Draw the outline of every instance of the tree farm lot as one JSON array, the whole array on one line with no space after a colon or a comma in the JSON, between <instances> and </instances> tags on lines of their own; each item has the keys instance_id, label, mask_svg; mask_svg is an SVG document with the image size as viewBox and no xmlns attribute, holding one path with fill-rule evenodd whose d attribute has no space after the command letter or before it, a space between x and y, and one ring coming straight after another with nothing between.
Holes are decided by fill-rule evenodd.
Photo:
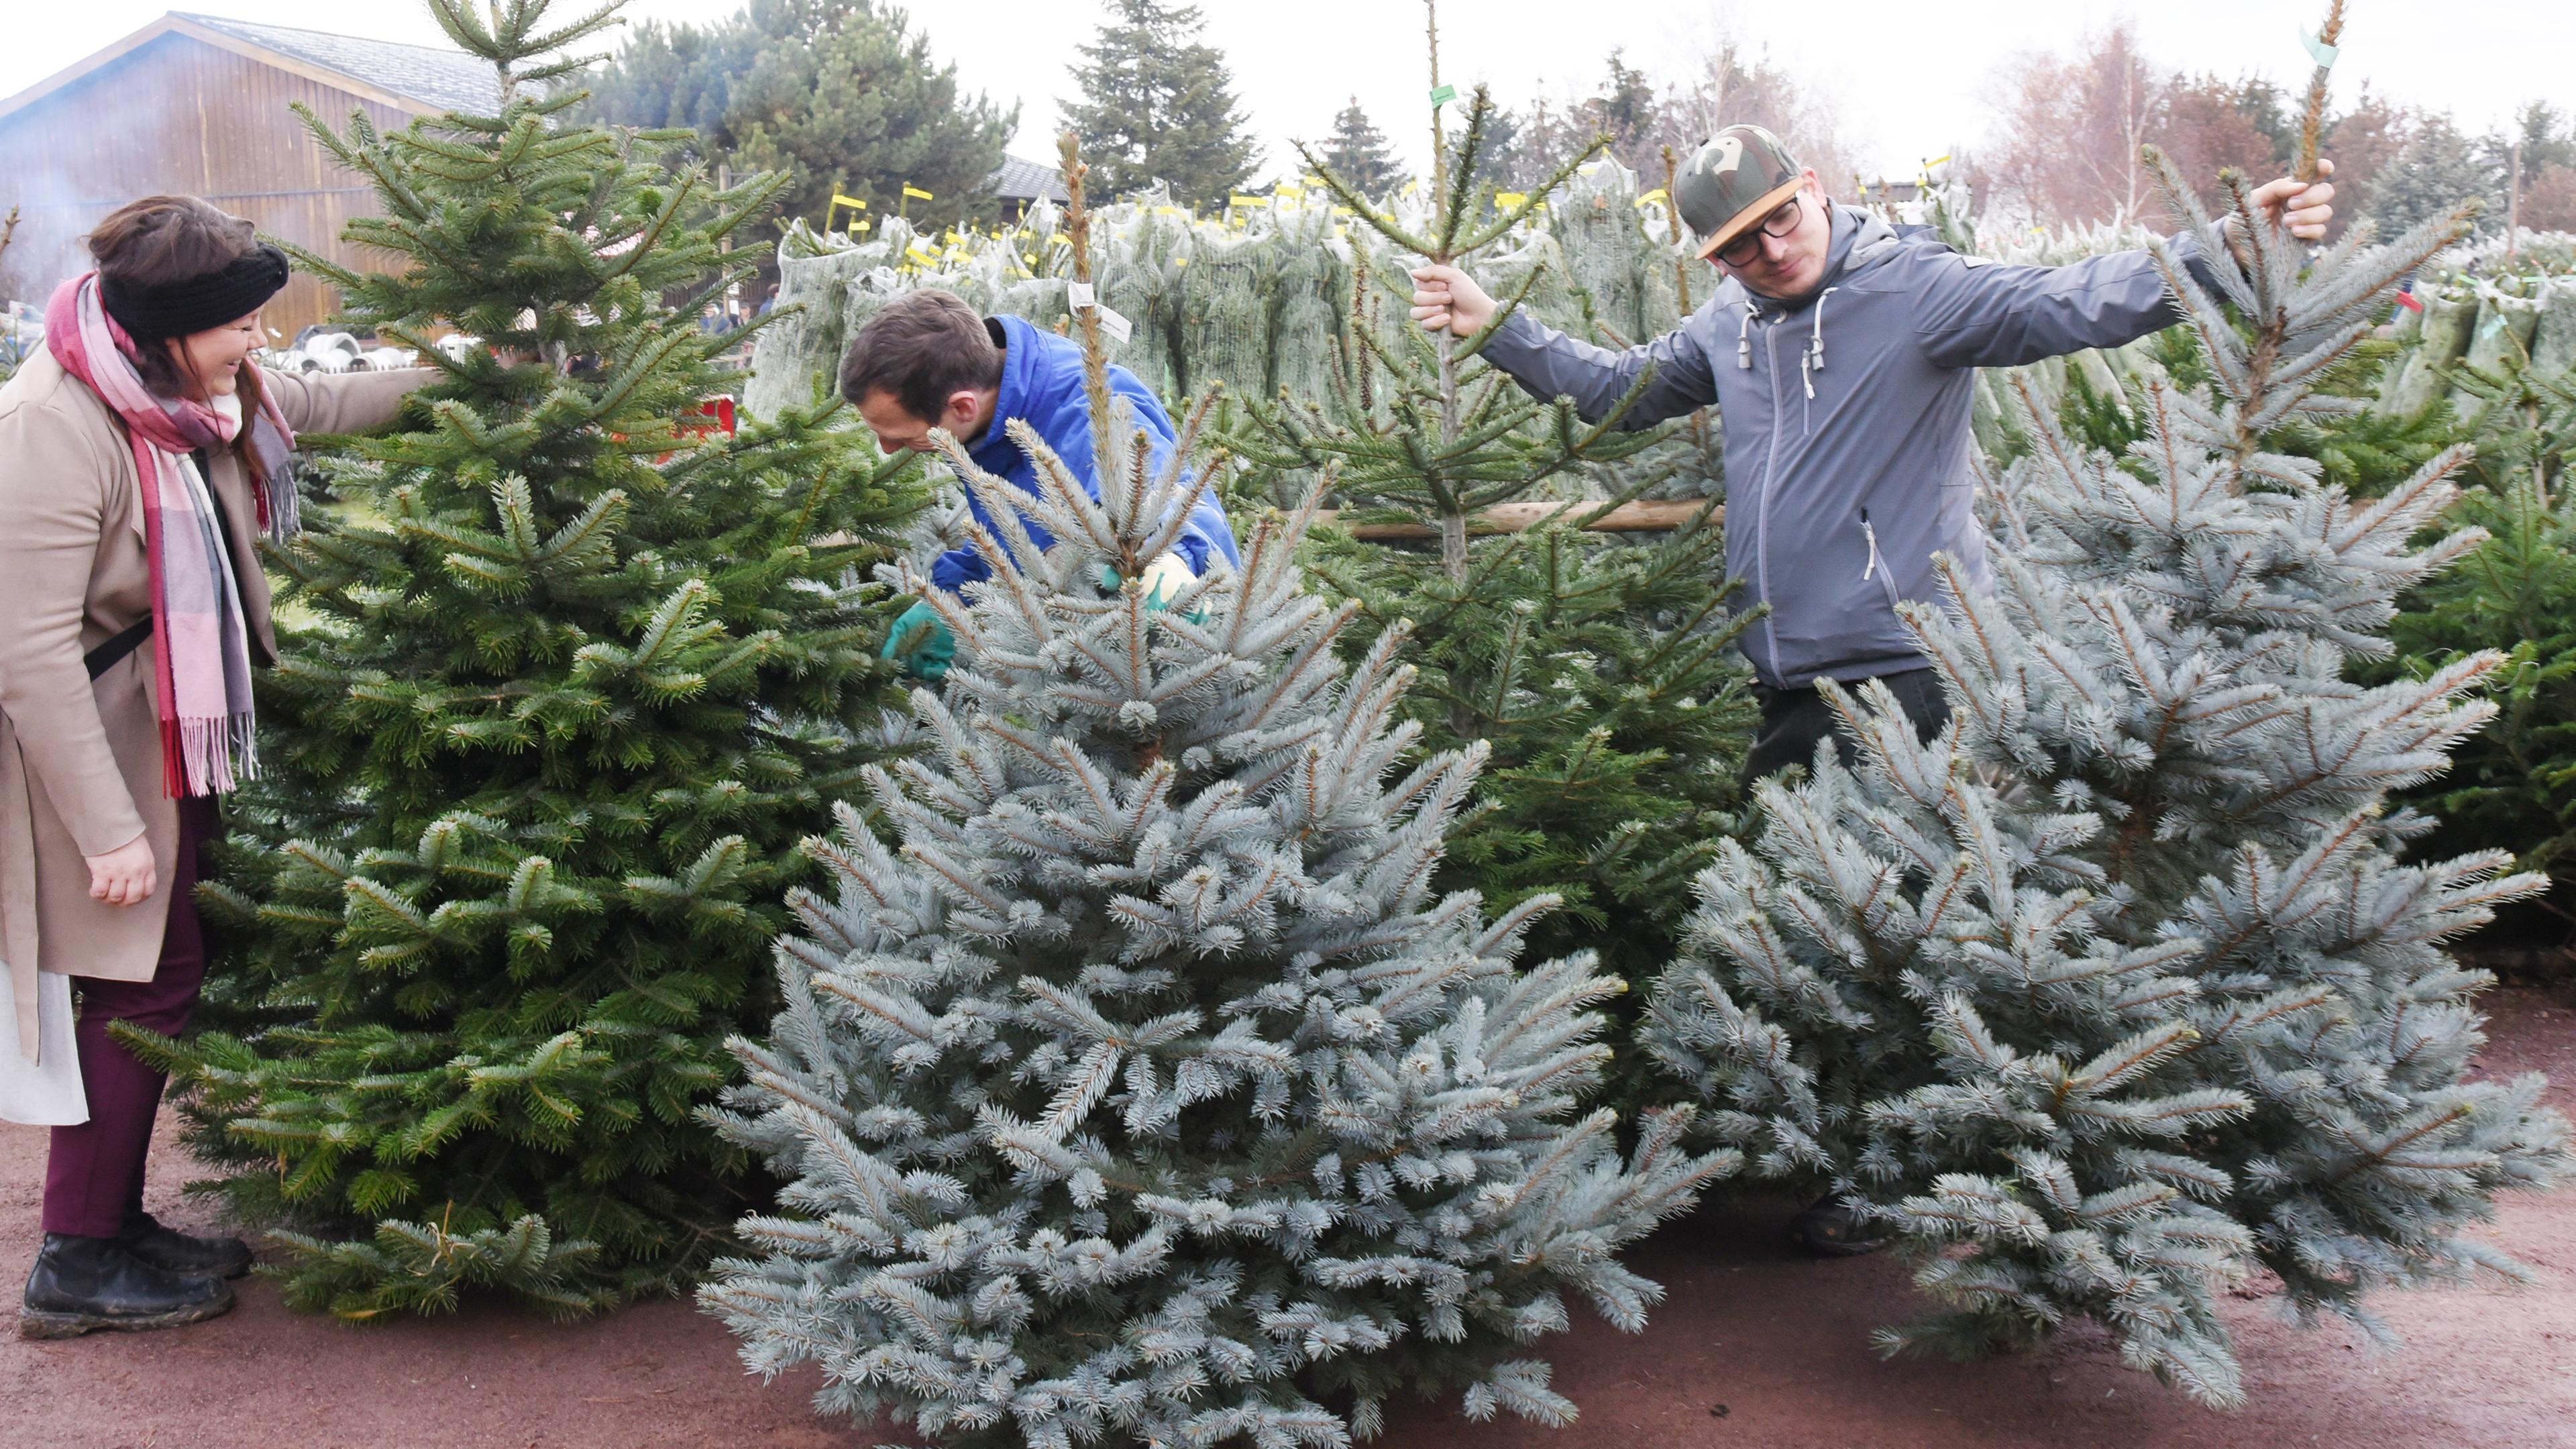
<instances>
[{"instance_id":1,"label":"tree farm lot","mask_svg":"<svg viewBox=\"0 0 2576 1449\"><path fill-rule=\"evenodd\" d=\"M1661 1231L1632 1260L1668 1292L1643 1334L1630 1338L1579 1312L1574 1329L1539 1346L1583 1418L1563 1431L1509 1419L1474 1425L1444 1406L1402 1405L1379 1442L1391 1449L1629 1449L1952 1449L2365 1446L2371 1449L2541 1449L2576 1444L2576 1193L2507 1196L2483 1238L2530 1266L2535 1282L2385 1293L2374 1300L2404 1345L2379 1352L2347 1325L2294 1329L2248 1297L2230 1308L2247 1376L2248 1407L2213 1413L2123 1367L2099 1330L2079 1325L2045 1353L1972 1365L1878 1359L1866 1345L1870 1327L1915 1305L1898 1264L1883 1257L1814 1262L1784 1246L1785 1199L1728 1197ZM766 1386L740 1368L732 1335L688 1301L650 1301L569 1325L485 1303L441 1319L406 1319L361 1329L287 1312L265 1280L251 1278L232 1315L181 1331L42 1342L0 1338L0 1446L150 1449L855 1449L916 1439L813 1416L811 1368ZM2494 989L2484 1073L2547 1072L2560 1110L2576 1110L2576 983ZM0 1282L22 1281L35 1245L46 1137L34 1128L0 1130ZM209 1227L208 1207L180 1196L177 1143L165 1111L152 1207L175 1224Z\"/></svg>"}]
</instances>

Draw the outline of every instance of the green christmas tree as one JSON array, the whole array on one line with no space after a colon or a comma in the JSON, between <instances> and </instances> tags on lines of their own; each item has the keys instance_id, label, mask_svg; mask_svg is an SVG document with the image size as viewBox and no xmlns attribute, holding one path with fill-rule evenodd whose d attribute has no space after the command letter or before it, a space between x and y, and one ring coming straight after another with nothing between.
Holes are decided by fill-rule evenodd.
<instances>
[{"instance_id":1,"label":"green christmas tree","mask_svg":"<svg viewBox=\"0 0 2576 1449\"><path fill-rule=\"evenodd\" d=\"M2437 533L2465 450L2446 450L2375 500L2356 499L2280 439L2364 405L2318 390L2387 309L2397 281L2465 229L2459 212L2376 247L2365 225L2317 258L2249 206L2242 176L2223 177L2233 207L2217 227L2168 168L2166 198L2202 240L2204 276L2158 238L2157 260L2199 344L2208 382L2191 390L2157 379L2142 396L2145 435L2120 459L2077 443L2037 406L2023 417L2035 448L1995 481L1996 591L1978 595L1954 566L1947 607L1907 606L1908 622L1944 678L1954 723L1923 743L1883 688L1830 691L1863 758L1849 771L1824 750L1804 784L1761 786L1762 834L1701 875L1692 951L1657 984L1646 1040L1762 1175L1838 1192L1891 1235L1939 1313L1881 1336L1882 1347L1968 1354L2035 1343L2072 1318L2105 1326L2128 1362L2217 1405L2244 1397L2222 1299L2257 1283L2301 1318L2336 1315L2383 1334L2368 1300L2382 1289L2524 1270L2469 1234L2502 1191L2549 1186L2571 1168L2566 1121L2542 1102L2544 1081L2473 1076L2486 974L2461 967L2443 946L2540 885L2499 851L2410 861L2429 823L2389 794L2434 776L2494 707L2468 696L2504 662L2483 650L2423 677L2356 685L2352 666L2383 656L2397 596L2458 560L2479 536Z\"/></svg>"},{"instance_id":2,"label":"green christmas tree","mask_svg":"<svg viewBox=\"0 0 2576 1449\"><path fill-rule=\"evenodd\" d=\"M1180 201L1220 205L1249 177L1260 150L1236 104L1223 53L1199 40L1204 21L1199 7L1154 0L1106 0L1110 14L1093 42L1080 47L1086 61L1074 69L1082 97L1065 105L1065 115L1097 169L1098 185L1109 195L1123 195L1163 182Z\"/></svg>"},{"instance_id":3,"label":"green christmas tree","mask_svg":"<svg viewBox=\"0 0 2576 1449\"><path fill-rule=\"evenodd\" d=\"M486 22L468 0L430 0L449 36L500 69L502 114L446 117L381 135L360 115L343 135L307 114L316 140L378 192L385 215L351 223L348 239L408 261L403 271L356 273L307 254L301 262L342 289L350 318L418 347L443 370L392 435L326 444L320 457L338 505L268 564L282 575L283 659L262 685L264 777L207 899L236 1030L150 1045L186 1088L198 1151L233 1169L222 1188L242 1217L286 1230L289 1302L354 1317L451 1307L465 1289L490 1286L564 1313L675 1285L717 1251L752 1193L741 1159L691 1114L729 1078L726 1035L769 1014L766 967L782 891L810 869L795 848L879 749L876 591L850 582L919 501L913 471L819 409L725 436L699 409L731 381L710 361L736 341L696 329L696 299L739 278L758 251L722 244L764 215L784 181L764 174L719 191L701 166L664 164L685 134L618 132L562 119L579 97L539 88L577 63L552 57L612 21L613 6L549 29L545 0L505 0ZM445 358L426 331L444 324L503 350Z\"/></svg>"},{"instance_id":4,"label":"green christmas tree","mask_svg":"<svg viewBox=\"0 0 2576 1449\"><path fill-rule=\"evenodd\" d=\"M1320 148L1321 159L1352 189L1374 198L1389 198L1406 179L1384 133L1377 129L1354 95L1347 106L1335 115L1331 136Z\"/></svg>"},{"instance_id":5,"label":"green christmas tree","mask_svg":"<svg viewBox=\"0 0 2576 1449\"><path fill-rule=\"evenodd\" d=\"M2489 648L2509 651L2488 692L2499 712L2488 728L2461 746L2450 774L2409 793L2442 822L2428 842L2435 849L2501 847L2515 852L2523 868L2548 875L2552 889L2526 909L2520 937L2542 946L2576 944L2576 487L2567 466L2576 449L2576 370L2546 376L2532 363L2492 371L2461 364L2461 384L2479 403L2465 425L2478 450L2472 469L2479 482L2461 501L2459 521L2492 537L2457 568L2414 589L2390 633L2401 654L2377 672L2431 676Z\"/></svg>"},{"instance_id":6,"label":"green christmas tree","mask_svg":"<svg viewBox=\"0 0 2576 1449\"><path fill-rule=\"evenodd\" d=\"M706 157L742 171L777 171L788 179L775 204L779 222L802 218L819 226L837 194L854 195L885 215L898 211L931 228L979 219L988 207L985 180L999 164L1017 113L960 88L954 65L940 65L903 11L861 0L754 0L729 18L704 27L646 22L616 58L583 81L593 94L578 114L615 124L696 129ZM932 194L928 201L904 195L906 185Z\"/></svg>"},{"instance_id":7,"label":"green christmas tree","mask_svg":"<svg viewBox=\"0 0 2576 1449\"><path fill-rule=\"evenodd\" d=\"M832 868L829 887L793 899L804 930L781 944L782 1011L766 1040L739 1045L747 1075L719 1120L788 1179L779 1213L742 1224L761 1256L726 1261L701 1298L743 1334L751 1367L822 1366L822 1411L891 1418L944 1445L1061 1449L1092 1443L1338 1445L1375 1435L1396 1391L1456 1391L1470 1416L1575 1417L1526 1346L1566 1325L1570 1293L1632 1331L1660 1292L1614 1256L1735 1161L1677 1151L1688 1109L1649 1116L1623 1162L1611 1111L1581 1108L1607 1054L1595 1005L1622 988L1586 953L1521 967L1522 941L1544 898L1489 919L1474 894L1431 891L1445 831L1471 791L1482 747L1414 756L1419 733L1398 708L1411 677L1393 631L1347 670L1333 646L1354 615L1303 590L1296 554L1321 490L1253 531L1239 571L1222 563L1169 598L1141 584L1209 482L1188 472L1196 420L1159 474L1110 402L1097 310L1079 310L1102 498L1094 502L1034 433L1019 434L1043 480L1038 497L989 476L943 434L947 462L1002 526L972 534L995 577L961 599L928 590L960 643L943 691L912 698L932 749L869 776L872 811L843 806L839 834L810 846ZM1065 161L1076 258L1089 252L1071 137ZM1023 518L1057 540L1039 553Z\"/></svg>"},{"instance_id":8,"label":"green christmas tree","mask_svg":"<svg viewBox=\"0 0 2576 1449\"><path fill-rule=\"evenodd\" d=\"M1535 950L1598 949L1613 969L1650 973L1669 957L1690 880L1731 826L1753 711L1732 641L1750 619L1728 616L1713 501L1679 506L1681 527L1643 544L1585 530L1675 476L1674 456L1693 454L1687 432L1623 431L1620 407L1595 425L1582 422L1569 399L1535 400L1477 354L1541 279L1533 270L1476 338L1433 337L1404 321L1413 283L1360 269L1328 396L1247 402L1227 428L1228 444L1279 492L1331 468L1344 526L1427 535L1429 550L1387 545L1338 529L1308 544L1315 577L1360 610L1345 647L1357 657L1399 626L1421 679L1406 705L1435 749L1482 741L1493 753L1481 808L1455 832L1443 881L1505 906L1547 892L1567 905L1533 929ZM1572 158L1528 196L1499 207L1476 180L1493 107L1479 87L1454 156L1443 151L1429 211L1409 218L1374 201L1316 152L1305 157L1342 204L1405 253L1469 266L1508 237L1590 153ZM1559 509L1542 525L1508 533L1492 510L1511 504ZM1551 482L1607 482L1607 497L1548 502L1532 496Z\"/></svg>"}]
</instances>

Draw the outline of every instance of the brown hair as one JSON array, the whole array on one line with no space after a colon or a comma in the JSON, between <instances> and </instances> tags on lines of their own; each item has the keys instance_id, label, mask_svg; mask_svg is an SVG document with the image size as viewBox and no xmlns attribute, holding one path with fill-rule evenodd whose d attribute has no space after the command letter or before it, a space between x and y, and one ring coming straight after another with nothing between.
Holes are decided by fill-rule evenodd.
<instances>
[{"instance_id":1,"label":"brown hair","mask_svg":"<svg viewBox=\"0 0 2576 1449\"><path fill-rule=\"evenodd\" d=\"M219 272L259 250L255 225L194 196L156 195L125 204L100 222L85 239L103 281L138 291L165 287ZM138 344L137 370L150 388L164 397L180 397L188 382L163 346Z\"/></svg>"},{"instance_id":2,"label":"brown hair","mask_svg":"<svg viewBox=\"0 0 2576 1449\"><path fill-rule=\"evenodd\" d=\"M911 415L924 422L938 422L953 392L999 387L1004 358L988 331L983 317L958 296L944 290L926 289L907 294L886 305L863 325L846 354L837 379L841 396L856 405L872 392L887 392Z\"/></svg>"}]
</instances>

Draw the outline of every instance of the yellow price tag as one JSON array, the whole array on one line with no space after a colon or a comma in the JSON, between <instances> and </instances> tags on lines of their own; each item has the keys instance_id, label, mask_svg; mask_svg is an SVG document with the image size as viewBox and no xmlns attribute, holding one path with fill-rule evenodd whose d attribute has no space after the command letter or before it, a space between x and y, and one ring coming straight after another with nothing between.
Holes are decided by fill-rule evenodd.
<instances>
[{"instance_id":1,"label":"yellow price tag","mask_svg":"<svg viewBox=\"0 0 2576 1449\"><path fill-rule=\"evenodd\" d=\"M1664 188L1658 188L1637 197L1637 205L1650 205L1665 200L1668 194Z\"/></svg>"},{"instance_id":2,"label":"yellow price tag","mask_svg":"<svg viewBox=\"0 0 2576 1449\"><path fill-rule=\"evenodd\" d=\"M932 193L907 183L902 188L903 195L910 198L929 200L935 199Z\"/></svg>"}]
</instances>

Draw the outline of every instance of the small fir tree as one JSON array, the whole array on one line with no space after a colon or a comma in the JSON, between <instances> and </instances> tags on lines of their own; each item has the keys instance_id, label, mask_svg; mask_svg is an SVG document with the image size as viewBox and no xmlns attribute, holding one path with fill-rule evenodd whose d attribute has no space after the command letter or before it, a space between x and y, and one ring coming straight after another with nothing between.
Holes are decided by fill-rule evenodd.
<instances>
[{"instance_id":1,"label":"small fir tree","mask_svg":"<svg viewBox=\"0 0 2576 1449\"><path fill-rule=\"evenodd\" d=\"M1361 268L1329 396L1247 404L1227 429L1228 445L1281 488L1330 468L1344 524L1381 524L1431 535L1436 552L1383 545L1336 529L1309 545L1315 577L1361 610L1345 646L1355 658L1401 624L1421 680L1406 707L1436 749L1481 742L1494 753L1483 807L1456 832L1444 882L1506 905L1545 891L1569 905L1533 929L1535 950L1598 949L1614 968L1648 974L1669 959L1691 878L1732 824L1753 711L1733 642L1750 617L1726 617L1722 539L1706 504L1657 540L1632 544L1584 528L1672 478L1674 455L1693 455L1689 435L1621 429L1625 404L1596 424L1582 422L1569 399L1535 400L1478 354L1540 278L1533 271L1482 334L1463 340L1402 324L1411 278L1379 278ZM1444 157L1432 211L1416 226L1374 202L1318 153L1306 158L1340 201L1399 248L1427 259L1471 265L1517 227L1590 154L1574 157L1525 198L1497 208L1476 181L1492 105L1479 87L1456 155ZM1528 498L1550 480L1608 478L1611 496L1568 504L1550 523L1515 533L1491 533L1490 509Z\"/></svg>"},{"instance_id":2,"label":"small fir tree","mask_svg":"<svg viewBox=\"0 0 2576 1449\"><path fill-rule=\"evenodd\" d=\"M919 503L913 472L816 408L723 436L698 412L729 380L711 361L738 339L699 332L694 299L737 279L758 253L720 244L763 215L784 179L760 174L718 191L700 167L662 164L684 135L621 133L562 120L577 97L533 89L574 63L546 59L610 22L613 7L549 30L543 0L430 2L450 37L501 70L502 114L446 117L382 136L360 115L343 136L307 113L316 140L378 192L385 215L352 222L348 239L408 261L401 273L356 273L306 253L300 261L341 288L351 318L417 347L446 374L422 391L400 432L327 447L321 461L339 506L269 562L281 584L282 661L262 682L265 777L208 902L237 1031L146 1045L185 1085L198 1151L233 1170L221 1186L240 1215L286 1231L288 1301L353 1317L453 1307L463 1289L488 1285L564 1313L679 1282L719 1248L746 1199L742 1159L691 1114L729 1075L726 1036L769 1013L761 988L781 891L809 870L796 846L865 763L882 675L869 592L846 581ZM527 360L447 359L424 334L433 324L458 327Z\"/></svg>"},{"instance_id":3,"label":"small fir tree","mask_svg":"<svg viewBox=\"0 0 2576 1449\"><path fill-rule=\"evenodd\" d=\"M781 944L786 1006L764 1042L738 1044L749 1081L729 1094L724 1129L790 1179L780 1214L742 1223L762 1257L725 1261L701 1299L742 1333L754 1369L819 1362L822 1411L892 1418L943 1444L1056 1448L1100 1442L1330 1446L1373 1434L1398 1387L1462 1389L1466 1412L1570 1421L1575 1411L1520 1348L1566 1324L1568 1291L1632 1330L1659 1292L1612 1256L1733 1163L1674 1150L1685 1116L1654 1115L1623 1166L1610 1112L1579 1110L1606 1053L1594 1004L1620 989L1585 953L1524 969L1514 964L1540 899L1489 922L1473 893L1430 894L1444 833L1470 791L1482 749L1444 751L1403 769L1420 731L1398 719L1409 677L1393 632L1348 672L1332 647L1353 616L1302 591L1295 555L1318 499L1260 523L1237 571L1221 564L1168 599L1140 584L1207 483L1184 472L1197 417L1159 477L1109 394L1095 311L1078 312L1104 497L1095 503L1035 434L1019 433L1043 480L1035 498L985 474L944 434L944 456L1002 526L973 536L995 575L962 600L927 590L960 641L945 691L912 699L932 748L870 778L875 818L844 805L837 838L811 843L833 881L792 901L805 930ZM1065 138L1074 254L1088 254L1080 169ZM1058 540L1038 553L1023 518Z\"/></svg>"},{"instance_id":4,"label":"small fir tree","mask_svg":"<svg viewBox=\"0 0 2576 1449\"><path fill-rule=\"evenodd\" d=\"M1064 104L1066 121L1079 137L1096 170L1099 188L1111 196L1134 193L1162 181L1177 200L1219 205L1249 177L1260 152L1246 117L1237 109L1224 54L1198 39L1205 21L1198 7L1155 0L1106 0L1109 12L1094 41L1080 48L1087 61L1074 69L1082 98Z\"/></svg>"},{"instance_id":5,"label":"small fir tree","mask_svg":"<svg viewBox=\"0 0 2576 1449\"><path fill-rule=\"evenodd\" d=\"M1406 179L1385 134L1377 129L1354 95L1347 106L1335 115L1331 137L1319 150L1320 159L1353 190L1378 199L1392 196Z\"/></svg>"},{"instance_id":6,"label":"small fir tree","mask_svg":"<svg viewBox=\"0 0 2576 1449\"><path fill-rule=\"evenodd\" d=\"M1647 1041L1764 1174L1843 1192L1894 1237L1943 1311L1880 1342L1963 1354L2038 1341L2071 1316L2100 1321L2127 1360L2214 1404L2243 1397L2220 1299L2259 1266L2292 1311L2343 1316L2383 1336L2366 1299L2386 1288L2522 1269L2467 1233L2503 1190L2547 1186L2569 1168L2566 1122L2541 1102L2543 1081L2472 1078L2485 974L2460 968L2441 945L2539 884L2494 851L2414 864L2402 856L2428 823L2387 796L2438 771L2494 706L2464 700L2500 663L2492 652L2377 687L2348 682L2350 664L2384 654L2394 598L2477 543L2473 530L2415 544L2450 501L2462 450L2446 451L2377 501L2359 503L2274 443L2283 428L2362 406L2312 391L2384 311L2396 282L2460 231L2458 216L2436 219L2387 247L2366 247L2367 227L2316 259L2249 209L2240 177L2223 233L2169 172L2166 199L2207 237L2213 292L2155 244L2211 369L2206 389L2147 388L2144 438L2121 460L2075 444L2040 407L2023 419L2038 446L2003 476L1994 509L1998 589L1907 612L1951 699L1953 726L1922 744L1883 687L1830 693L1862 751L1857 772L1822 750L1806 783L1761 787L1762 836L1701 876L1694 951L1657 984Z\"/></svg>"}]
</instances>

